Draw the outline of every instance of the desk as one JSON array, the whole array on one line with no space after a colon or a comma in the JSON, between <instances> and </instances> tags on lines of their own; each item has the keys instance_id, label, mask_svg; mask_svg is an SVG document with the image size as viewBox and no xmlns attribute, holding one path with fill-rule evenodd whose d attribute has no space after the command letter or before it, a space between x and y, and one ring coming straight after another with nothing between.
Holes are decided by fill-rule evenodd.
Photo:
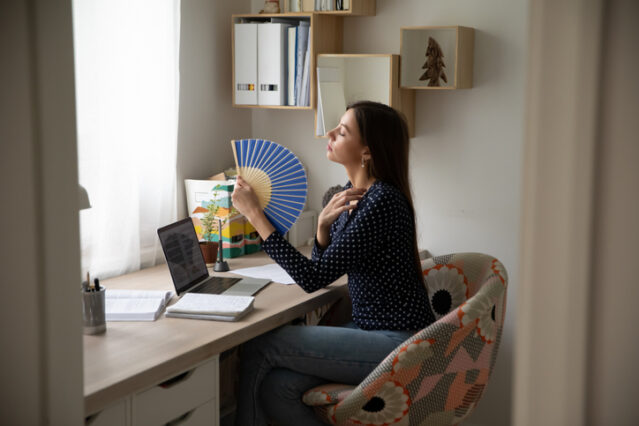
<instances>
[{"instance_id":1,"label":"desk","mask_svg":"<svg viewBox=\"0 0 639 426\"><path fill-rule=\"evenodd\" d=\"M258 293L251 313L238 322L225 322L161 317L153 322L108 322L106 334L93 336L84 336L84 380L85 414L93 414L129 396L149 388L208 360L212 359L224 351L289 322L321 306L337 300L346 294L346 276L326 288L308 295L296 285L287 286L273 282ZM155 267L107 280L103 283L106 288L129 288L149 290L175 290L166 264ZM273 261L263 252L227 260L232 271L218 275L232 276L235 269L263 265ZM311 247L302 247L301 252L308 256ZM169 303L175 303L176 297Z\"/></svg>"}]
</instances>

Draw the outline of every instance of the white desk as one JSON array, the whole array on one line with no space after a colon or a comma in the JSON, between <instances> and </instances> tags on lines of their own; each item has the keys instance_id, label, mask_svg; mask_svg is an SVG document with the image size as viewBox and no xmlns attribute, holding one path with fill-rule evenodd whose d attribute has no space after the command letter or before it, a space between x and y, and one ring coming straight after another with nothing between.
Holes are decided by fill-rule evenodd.
<instances>
[{"instance_id":1,"label":"white desk","mask_svg":"<svg viewBox=\"0 0 639 426\"><path fill-rule=\"evenodd\" d=\"M125 424L132 424L142 407L141 395L147 396L154 393L151 389L158 384L198 366L211 370L215 388L208 391L217 392L217 357L220 353L301 316L321 306L337 300L346 294L346 276L324 289L307 295L299 286L272 283L257 294L253 311L239 322L222 322L160 317L156 322L108 322L106 334L84 337L84 382L85 412L88 416L110 407L116 407L117 417L124 410ZM104 281L104 286L108 288L122 288L174 290L166 264ZM227 260L232 272L221 274L231 276L234 269L263 265L272 261L263 251L254 254ZM216 398L206 410L218 417L219 409ZM310 252L310 246L301 250L307 256ZM174 396L169 396L165 404L172 404ZM200 379L203 383L210 381L211 375L206 379ZM154 404L160 406L164 404L161 399Z\"/></svg>"}]
</instances>

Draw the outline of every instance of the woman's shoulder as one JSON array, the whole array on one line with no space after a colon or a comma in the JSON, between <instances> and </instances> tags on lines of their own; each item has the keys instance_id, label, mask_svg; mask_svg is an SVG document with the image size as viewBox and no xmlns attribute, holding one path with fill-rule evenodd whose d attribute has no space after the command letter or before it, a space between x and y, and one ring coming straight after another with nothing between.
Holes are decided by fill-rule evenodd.
<instances>
[{"instance_id":1,"label":"woman's shoulder","mask_svg":"<svg viewBox=\"0 0 639 426\"><path fill-rule=\"evenodd\" d=\"M367 194L371 199L376 200L401 201L399 200L405 201L405 197L398 188L387 182L378 180L368 189Z\"/></svg>"},{"instance_id":2,"label":"woman's shoulder","mask_svg":"<svg viewBox=\"0 0 639 426\"><path fill-rule=\"evenodd\" d=\"M378 180L371 186L365 195L367 210L374 211L380 210L385 211L392 211L397 213L410 210L405 196L392 184Z\"/></svg>"}]
</instances>

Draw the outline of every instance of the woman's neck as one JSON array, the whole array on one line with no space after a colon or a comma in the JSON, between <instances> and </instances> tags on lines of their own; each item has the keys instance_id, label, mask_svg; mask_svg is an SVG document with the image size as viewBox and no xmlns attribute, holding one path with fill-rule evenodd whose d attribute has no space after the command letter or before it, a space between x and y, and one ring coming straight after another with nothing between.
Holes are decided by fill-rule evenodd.
<instances>
[{"instance_id":1,"label":"woman's neck","mask_svg":"<svg viewBox=\"0 0 639 426\"><path fill-rule=\"evenodd\" d=\"M346 168L347 175L351 183L354 188L362 188L368 190L373 183L377 180L373 177L368 175L367 169L362 167L358 165L359 166L354 167Z\"/></svg>"}]
</instances>

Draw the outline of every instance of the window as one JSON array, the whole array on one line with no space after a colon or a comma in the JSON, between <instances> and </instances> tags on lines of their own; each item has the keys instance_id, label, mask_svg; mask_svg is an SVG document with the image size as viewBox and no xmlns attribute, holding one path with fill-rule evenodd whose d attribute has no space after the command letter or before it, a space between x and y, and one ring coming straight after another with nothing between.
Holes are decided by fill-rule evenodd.
<instances>
[{"instance_id":1,"label":"window","mask_svg":"<svg viewBox=\"0 0 639 426\"><path fill-rule=\"evenodd\" d=\"M157 228L176 220L176 169L179 79L180 0L73 0L79 176L80 182L88 191L92 208L81 212L81 240L83 269L102 277L117 275L155 264L162 254L156 232Z\"/></svg>"}]
</instances>

